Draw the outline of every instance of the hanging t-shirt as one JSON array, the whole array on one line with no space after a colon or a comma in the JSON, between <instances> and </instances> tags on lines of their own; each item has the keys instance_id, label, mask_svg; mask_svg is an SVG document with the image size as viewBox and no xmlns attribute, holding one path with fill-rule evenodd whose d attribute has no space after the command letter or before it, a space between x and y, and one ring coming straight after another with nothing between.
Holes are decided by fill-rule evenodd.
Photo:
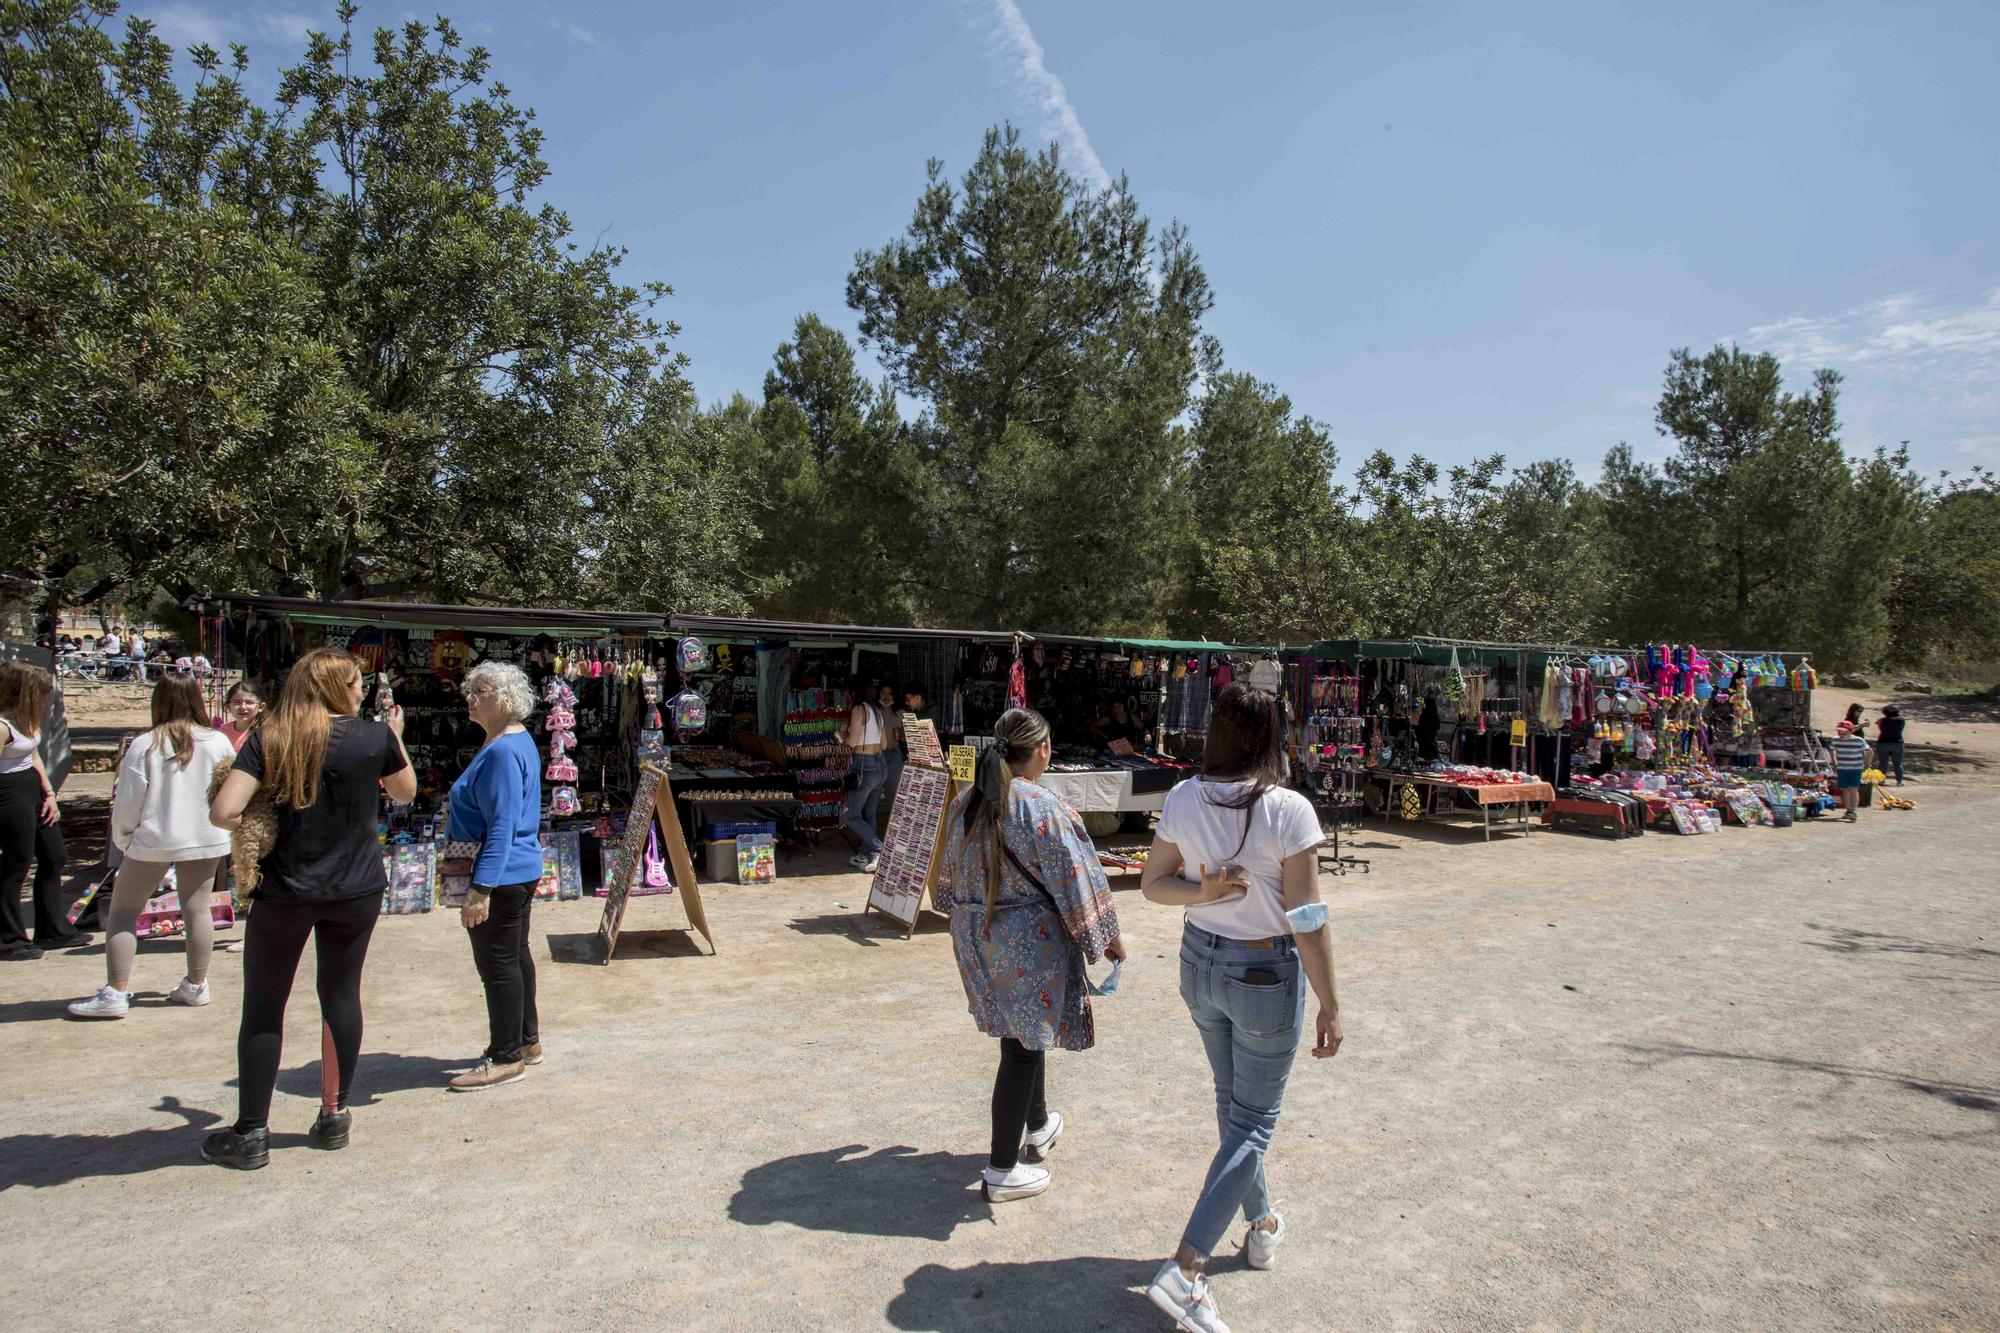
<instances>
[{"instance_id":1,"label":"hanging t-shirt","mask_svg":"<svg viewBox=\"0 0 2000 1333\"><path fill-rule=\"evenodd\" d=\"M1183 877L1198 881L1204 864L1213 870L1230 863L1242 867L1251 887L1243 897L1187 908L1186 920L1193 925L1230 939L1252 939L1290 935L1291 928L1285 916L1282 880L1282 863L1289 857L1318 845L1324 838L1317 814L1306 796L1286 788L1270 788L1247 812L1218 803L1239 796L1249 785L1244 782L1210 782L1197 778L1181 782L1169 794L1158 823L1158 837L1177 846L1183 858Z\"/></svg>"},{"instance_id":2,"label":"hanging t-shirt","mask_svg":"<svg viewBox=\"0 0 2000 1333\"><path fill-rule=\"evenodd\" d=\"M385 891L387 885L377 833L377 796L379 781L408 767L400 748L386 724L343 716L332 720L315 803L299 811L276 800L279 828L276 842L263 861L261 882L254 896L284 901L313 902L343 901ZM262 782L265 774L264 731L260 729L243 745L233 768Z\"/></svg>"},{"instance_id":3,"label":"hanging t-shirt","mask_svg":"<svg viewBox=\"0 0 2000 1333\"><path fill-rule=\"evenodd\" d=\"M1276 693L1280 690L1282 678L1281 668L1276 661L1266 659L1254 663L1249 669L1245 682L1252 688Z\"/></svg>"}]
</instances>

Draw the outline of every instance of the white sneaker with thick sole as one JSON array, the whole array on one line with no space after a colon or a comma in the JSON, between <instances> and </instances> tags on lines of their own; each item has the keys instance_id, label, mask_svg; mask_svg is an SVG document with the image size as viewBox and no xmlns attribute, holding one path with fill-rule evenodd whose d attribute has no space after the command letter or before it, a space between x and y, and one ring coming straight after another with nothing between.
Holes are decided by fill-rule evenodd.
<instances>
[{"instance_id":1,"label":"white sneaker with thick sole","mask_svg":"<svg viewBox=\"0 0 2000 1333\"><path fill-rule=\"evenodd\" d=\"M1060 1113L1051 1111L1041 1131L1026 1133L1020 1153L1020 1160L1034 1165L1045 1161L1064 1128L1064 1122Z\"/></svg>"},{"instance_id":2,"label":"white sneaker with thick sole","mask_svg":"<svg viewBox=\"0 0 2000 1333\"><path fill-rule=\"evenodd\" d=\"M866 857L860 868L862 873L871 874L876 873L879 863L879 854Z\"/></svg>"},{"instance_id":3,"label":"white sneaker with thick sole","mask_svg":"<svg viewBox=\"0 0 2000 1333\"><path fill-rule=\"evenodd\" d=\"M986 1199L993 1204L1035 1197L1045 1192L1050 1186L1053 1177L1046 1169L1028 1164L1019 1164L1011 1170L1003 1173L988 1167L983 1169L983 1186Z\"/></svg>"},{"instance_id":4,"label":"white sneaker with thick sole","mask_svg":"<svg viewBox=\"0 0 2000 1333\"><path fill-rule=\"evenodd\" d=\"M81 1018L102 1019L120 1019L126 1016L130 1007L130 993L119 992L107 983L92 997L71 1003L68 1007L70 1013Z\"/></svg>"},{"instance_id":5,"label":"white sneaker with thick sole","mask_svg":"<svg viewBox=\"0 0 2000 1333\"><path fill-rule=\"evenodd\" d=\"M1206 1278L1199 1275L1190 1282L1181 1272L1177 1263L1170 1258L1159 1271L1146 1293L1155 1306L1176 1320L1176 1328L1187 1333L1229 1333L1228 1327L1220 1318Z\"/></svg>"},{"instance_id":6,"label":"white sneaker with thick sole","mask_svg":"<svg viewBox=\"0 0 2000 1333\"><path fill-rule=\"evenodd\" d=\"M1270 1215L1277 1220L1276 1230L1268 1232L1256 1226L1251 1227L1245 1241L1246 1260L1251 1268L1262 1271L1275 1269L1277 1247L1286 1239L1286 1224L1274 1205Z\"/></svg>"},{"instance_id":7,"label":"white sneaker with thick sole","mask_svg":"<svg viewBox=\"0 0 2000 1333\"><path fill-rule=\"evenodd\" d=\"M194 983L186 977L167 997L171 1002L192 1007L207 1006L211 1001L208 982Z\"/></svg>"}]
</instances>

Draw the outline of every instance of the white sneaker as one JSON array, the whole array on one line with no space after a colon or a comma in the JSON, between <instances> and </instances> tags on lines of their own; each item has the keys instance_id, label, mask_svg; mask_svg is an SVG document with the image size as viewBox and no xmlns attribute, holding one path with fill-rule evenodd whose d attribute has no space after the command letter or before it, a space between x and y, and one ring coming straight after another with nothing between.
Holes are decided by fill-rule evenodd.
<instances>
[{"instance_id":1,"label":"white sneaker","mask_svg":"<svg viewBox=\"0 0 2000 1333\"><path fill-rule=\"evenodd\" d=\"M181 983L167 997L171 1002L193 1007L207 1006L211 1001L209 986L206 981L198 984L184 977Z\"/></svg>"},{"instance_id":2,"label":"white sneaker","mask_svg":"<svg viewBox=\"0 0 2000 1333\"><path fill-rule=\"evenodd\" d=\"M1228 1328L1220 1318L1206 1278L1199 1275L1190 1282L1181 1272L1177 1263L1171 1257L1157 1273L1147 1293L1153 1304L1176 1320L1176 1328L1187 1333L1228 1333Z\"/></svg>"},{"instance_id":3,"label":"white sneaker","mask_svg":"<svg viewBox=\"0 0 2000 1333\"><path fill-rule=\"evenodd\" d=\"M983 1169L983 1184L985 1196L990 1203L998 1203L1035 1197L1045 1192L1050 1186L1052 1178L1050 1172L1043 1168L1023 1163L1004 1173L989 1167Z\"/></svg>"},{"instance_id":4,"label":"white sneaker","mask_svg":"<svg viewBox=\"0 0 2000 1333\"><path fill-rule=\"evenodd\" d=\"M119 992L107 983L92 997L71 1003L68 1007L70 1013L78 1017L98 1019L116 1019L125 1017L130 1007L130 993Z\"/></svg>"},{"instance_id":5,"label":"white sneaker","mask_svg":"<svg viewBox=\"0 0 2000 1333\"><path fill-rule=\"evenodd\" d=\"M1033 1164L1045 1161L1064 1128L1064 1122L1060 1113L1051 1111L1040 1133L1030 1132L1025 1135L1019 1160Z\"/></svg>"},{"instance_id":6,"label":"white sneaker","mask_svg":"<svg viewBox=\"0 0 2000 1333\"><path fill-rule=\"evenodd\" d=\"M848 858L848 864L858 870L864 869L867 865L869 861L869 857L865 854L858 853Z\"/></svg>"},{"instance_id":7,"label":"white sneaker","mask_svg":"<svg viewBox=\"0 0 2000 1333\"><path fill-rule=\"evenodd\" d=\"M1246 1258L1251 1268L1263 1271L1270 1271L1275 1267L1277 1247L1286 1239L1286 1226L1282 1215L1277 1212L1274 1205L1271 1216L1277 1219L1277 1229L1268 1232L1256 1226L1251 1227L1245 1241Z\"/></svg>"},{"instance_id":8,"label":"white sneaker","mask_svg":"<svg viewBox=\"0 0 2000 1333\"><path fill-rule=\"evenodd\" d=\"M860 867L862 873L873 874L877 871L879 863L879 854L866 857Z\"/></svg>"}]
</instances>

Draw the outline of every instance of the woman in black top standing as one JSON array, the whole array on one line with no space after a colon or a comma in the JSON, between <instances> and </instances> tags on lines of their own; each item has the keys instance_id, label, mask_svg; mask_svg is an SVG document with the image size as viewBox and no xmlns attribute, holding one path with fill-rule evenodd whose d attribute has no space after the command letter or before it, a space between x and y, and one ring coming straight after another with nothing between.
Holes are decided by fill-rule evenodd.
<instances>
[{"instance_id":1,"label":"woman in black top standing","mask_svg":"<svg viewBox=\"0 0 2000 1333\"><path fill-rule=\"evenodd\" d=\"M1884 707L1878 720L1878 740L1875 748L1878 766L1884 770L1885 776L1892 772L1899 787L1905 784L1904 766L1905 758L1905 720L1896 706L1891 705Z\"/></svg>"},{"instance_id":2,"label":"woman in black top standing","mask_svg":"<svg viewBox=\"0 0 2000 1333\"><path fill-rule=\"evenodd\" d=\"M385 724L356 717L364 691L361 673L351 657L336 649L317 649L300 658L284 684L277 706L243 748L210 807L213 824L234 831L259 787L268 789L279 821L276 841L264 858L245 940L242 1018L239 1033L239 1117L232 1127L206 1135L202 1151L207 1161L240 1169L260 1169L268 1160L268 1114L280 1063L285 1009L307 938L315 941L320 1010L335 1047L340 1082L334 1112L322 1112L311 1130L312 1142L330 1150L346 1146L350 1124L348 1102L362 1035L360 984L363 962L387 886L376 831L378 786L399 803L413 799L417 784L402 744L402 710L391 706Z\"/></svg>"}]
</instances>

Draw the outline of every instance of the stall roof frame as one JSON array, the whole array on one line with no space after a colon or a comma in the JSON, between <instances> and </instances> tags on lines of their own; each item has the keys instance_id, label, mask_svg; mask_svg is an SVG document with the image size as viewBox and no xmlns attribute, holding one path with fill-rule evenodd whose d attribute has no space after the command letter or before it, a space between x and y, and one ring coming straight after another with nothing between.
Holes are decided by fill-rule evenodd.
<instances>
[{"instance_id":1,"label":"stall roof frame","mask_svg":"<svg viewBox=\"0 0 2000 1333\"><path fill-rule=\"evenodd\" d=\"M297 622L423 629L459 629L498 634L540 635L595 634L665 637L664 618L661 614L549 608L495 607L373 601L334 601L270 595L226 594L209 600L229 607L272 614Z\"/></svg>"}]
</instances>

